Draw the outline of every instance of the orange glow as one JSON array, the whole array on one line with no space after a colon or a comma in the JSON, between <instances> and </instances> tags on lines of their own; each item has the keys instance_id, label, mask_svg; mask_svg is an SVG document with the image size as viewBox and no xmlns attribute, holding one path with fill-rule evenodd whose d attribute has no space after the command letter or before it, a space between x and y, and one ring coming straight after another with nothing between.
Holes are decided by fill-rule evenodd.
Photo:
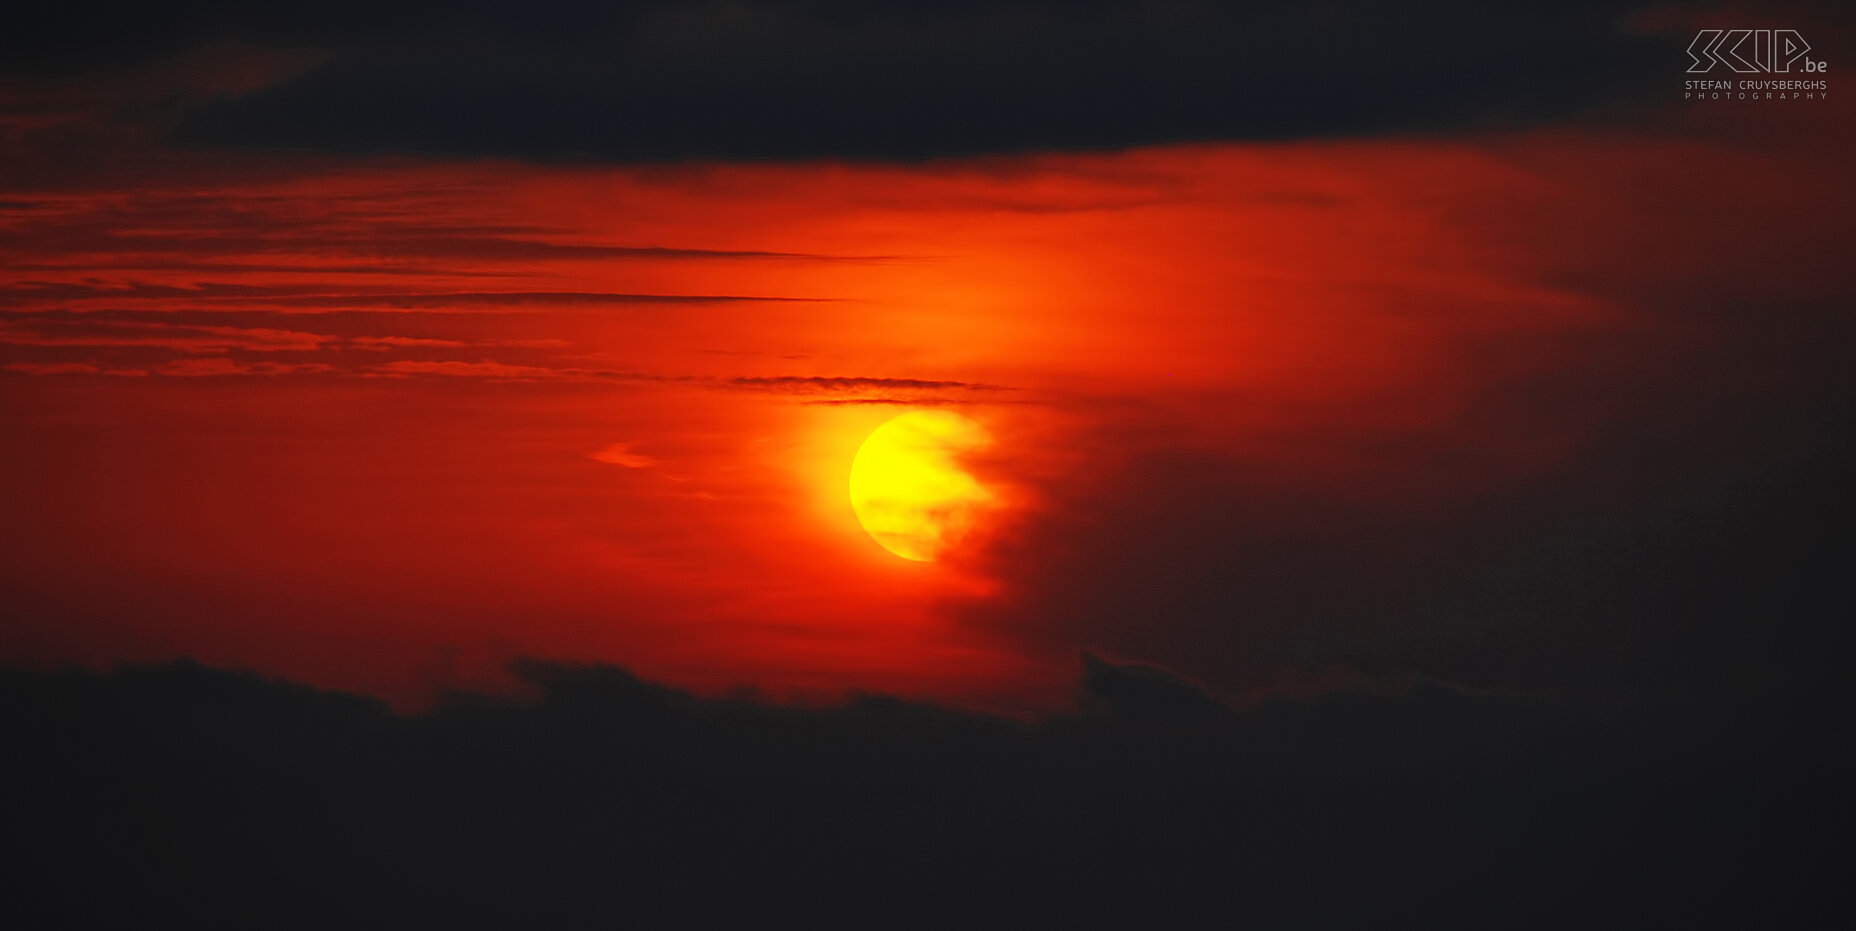
<instances>
[{"instance_id":1,"label":"orange glow","mask_svg":"<svg viewBox=\"0 0 1856 931\"><path fill-rule=\"evenodd\" d=\"M1392 140L1164 147L1084 155L1031 155L905 165L751 164L639 168L254 155L158 158L100 181L0 191L0 427L9 447L0 468L0 584L14 599L0 654L97 662L182 655L415 702L434 688L491 684L512 655L616 662L683 687L813 696L867 689L954 699L1020 697L1068 687L1071 672L943 609L986 581L952 542L990 504L1006 516L1092 462L1182 448L1228 456L1256 487L1409 509L1526 480L1577 454L1601 408L1523 422L1489 415L1489 402L1514 386L1549 384L1581 347L1618 333L1672 348L1690 335L1618 298L1686 281L1711 232L1688 205L1727 210L1718 177L1761 177L1760 203L1813 204L1813 181L1840 167L1669 141L1538 134L1463 142ZM1727 280L1783 264L1801 278L1830 276L1844 257L1759 238L1709 269ZM1799 241L1832 242L1839 211L1799 208ZM999 437L996 448L948 413L955 406ZM1040 504L1087 512L1095 502L1051 499ZM1656 188L1623 209L1620 189Z\"/></svg>"}]
</instances>

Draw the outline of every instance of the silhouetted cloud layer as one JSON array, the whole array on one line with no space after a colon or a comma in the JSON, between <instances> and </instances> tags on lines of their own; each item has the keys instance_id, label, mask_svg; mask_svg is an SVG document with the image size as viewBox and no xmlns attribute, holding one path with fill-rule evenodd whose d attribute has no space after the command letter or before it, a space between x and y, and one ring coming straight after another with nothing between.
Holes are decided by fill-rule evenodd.
<instances>
[{"instance_id":1,"label":"silhouetted cloud layer","mask_svg":"<svg viewBox=\"0 0 1856 931\"><path fill-rule=\"evenodd\" d=\"M9 926L364 927L717 927L800 923L812 927L1696 927L1811 926L1839 893L1843 874L1834 852L1851 823L1843 792L1851 774L1817 733L1611 721L1430 689L1390 698L1346 694L1231 713L1167 674L1088 659L1088 712L1026 724L870 696L824 711L692 698L608 667L518 666L535 697L522 703L462 696L424 717L397 717L371 701L182 664L104 674L0 673L0 711L10 742L3 794L12 864L4 906Z\"/></svg>"},{"instance_id":2,"label":"silhouetted cloud layer","mask_svg":"<svg viewBox=\"0 0 1856 931\"><path fill-rule=\"evenodd\" d=\"M1391 678L1412 673L1512 694L1548 694L1597 706L1673 704L1786 714L1842 703L1856 597L1846 578L1856 501L1846 477L1856 466L1856 397L1848 389L1817 397L1800 353L1789 404L1761 401L1758 414L1732 406L1729 385L1683 382L1686 399L1672 402L1622 388L1594 394L1616 412L1625 396L1644 406L1623 424L1586 442L1577 457L1524 483L1474 490L1477 471L1491 468L1468 450L1410 444L1371 473L1380 496L1352 495L1362 478L1334 487L1320 477L1274 474L1243 457L1190 448L1187 432L1155 411L1077 441L1085 468L1042 488L1044 503L1016 516L975 563L1004 586L955 607L974 628L1017 633L1029 649L1055 654L1089 643L1188 673L1221 694L1238 694L1339 668ZM1539 422L1518 412L1502 417L1507 429L1532 430Z\"/></svg>"},{"instance_id":3,"label":"silhouetted cloud layer","mask_svg":"<svg viewBox=\"0 0 1856 931\"><path fill-rule=\"evenodd\" d=\"M318 65L296 55L270 88L211 101L180 127L187 140L223 143L536 156L583 155L622 159L706 157L910 157L1013 150L1116 146L1179 140L1279 138L1529 122L1632 101L1679 69L1686 37L1641 29L1644 3L1597 0L1524 8L1443 0L1414 4L1337 3L1067 2L848 3L831 0L683 3L661 0L591 5L557 2L335 4L307 13L195 0L159 11L105 0L42 6L11 26L0 44L0 69L53 73L143 64L217 39L326 52Z\"/></svg>"}]
</instances>

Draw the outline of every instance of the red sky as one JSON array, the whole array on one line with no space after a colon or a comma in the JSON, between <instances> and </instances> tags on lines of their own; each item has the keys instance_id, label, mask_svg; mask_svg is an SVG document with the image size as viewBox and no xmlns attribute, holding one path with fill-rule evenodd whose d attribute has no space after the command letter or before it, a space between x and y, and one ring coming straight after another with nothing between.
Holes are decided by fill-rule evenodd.
<instances>
[{"instance_id":1,"label":"red sky","mask_svg":"<svg viewBox=\"0 0 1856 931\"><path fill-rule=\"evenodd\" d=\"M1770 144L1757 127L1715 138L1685 125L1293 143L1166 146L1096 154L1003 156L897 165L822 162L625 167L174 149L115 139L91 165L58 165L47 119L29 119L15 96L6 138L22 170L0 187L0 515L0 584L12 601L0 656L11 662L147 660L182 655L419 704L438 686L496 687L499 665L515 655L621 663L645 676L711 692L742 686L803 697L867 689L1003 705L1062 701L1071 661L999 621L1042 559L1027 522L1120 491L1076 478L1157 450L1191 450L1239 462L1257 486L1430 522L1564 467L1662 402L1629 386L1723 371L1728 395L1821 371L1755 345L1715 317L1681 313L1691 294L1808 303L1843 289L1852 188L1835 146ZM860 533L843 490L852 454L869 429L913 405L954 405L1000 438L994 456L973 466L1014 503L969 554L938 564L906 563ZM1834 138L1828 109L1771 118L1798 139ZM1560 385L1581 403L1523 405Z\"/></svg>"}]
</instances>

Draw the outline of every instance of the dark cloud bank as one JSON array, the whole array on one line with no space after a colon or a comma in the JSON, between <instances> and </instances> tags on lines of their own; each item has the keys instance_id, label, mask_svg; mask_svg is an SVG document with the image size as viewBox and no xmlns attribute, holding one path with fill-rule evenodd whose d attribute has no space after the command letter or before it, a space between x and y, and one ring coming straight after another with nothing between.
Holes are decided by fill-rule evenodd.
<instances>
[{"instance_id":1,"label":"dark cloud bank","mask_svg":"<svg viewBox=\"0 0 1856 931\"><path fill-rule=\"evenodd\" d=\"M11 868L2 908L8 927L857 927L861 928L1270 927L1810 927L1841 899L1850 777L1821 740L1699 730L1651 720L1602 719L1533 704L1423 688L1397 696L1346 694L1232 711L1163 673L1087 659L1082 711L1029 725L871 696L828 711L695 699L606 667L520 666L539 697L524 701L457 698L433 713L401 718L368 700L184 664L119 672L0 673L0 709L9 743L3 793Z\"/></svg>"},{"instance_id":2,"label":"dark cloud bank","mask_svg":"<svg viewBox=\"0 0 1856 931\"><path fill-rule=\"evenodd\" d=\"M325 51L325 62L253 95L219 101L192 114L179 132L194 142L476 154L644 159L826 156L894 158L1219 139L1258 139L1523 123L1631 103L1684 62L1680 37L1625 28L1645 4L1602 0L1522 7L1443 0L1415 3L1011 2L578 2L346 3L287 8L208 2L154 6L93 0L36 7L11 23L0 43L0 70L52 73L132 66L220 39Z\"/></svg>"},{"instance_id":3,"label":"dark cloud bank","mask_svg":"<svg viewBox=\"0 0 1856 931\"><path fill-rule=\"evenodd\" d=\"M1076 442L1090 466L1041 488L1048 499L996 538L978 564L1003 583L1000 592L951 607L975 629L1015 633L1026 650L1054 654L1084 644L1163 664L1233 697L1340 668L1378 678L1416 674L1477 688L1595 708L1671 708L1698 716L1753 715L1781 728L1801 717L1844 714L1856 597L1847 573L1855 562L1856 388L1762 398L1745 380L1680 379L1655 398L1657 372L1633 389L1610 385L1580 401L1565 380L1487 400L1498 428L1428 442L1394 434L1375 458L1353 450L1350 461L1371 462L1352 480L1307 481L1263 469L1241 456L1192 448L1185 430L1153 413L1108 425ZM1559 412L1601 406L1614 421L1548 472L1476 490L1480 473L1499 467L1477 447L1492 436L1543 429L1540 404ZM1793 376L1809 372L1803 350L1789 356Z\"/></svg>"}]
</instances>

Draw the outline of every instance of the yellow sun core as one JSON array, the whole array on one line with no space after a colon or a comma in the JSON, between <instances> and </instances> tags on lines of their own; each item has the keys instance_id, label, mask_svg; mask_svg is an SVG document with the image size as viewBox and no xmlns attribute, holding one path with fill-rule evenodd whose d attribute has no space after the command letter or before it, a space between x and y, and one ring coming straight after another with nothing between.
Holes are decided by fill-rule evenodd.
<instances>
[{"instance_id":1,"label":"yellow sun core","mask_svg":"<svg viewBox=\"0 0 1856 931\"><path fill-rule=\"evenodd\" d=\"M849 483L850 500L862 528L887 551L911 561L933 561L969 532L981 509L992 503L993 495L959 463L959 456L986 448L993 439L979 423L958 414L935 409L907 412L884 423L865 439L852 464Z\"/></svg>"}]
</instances>

